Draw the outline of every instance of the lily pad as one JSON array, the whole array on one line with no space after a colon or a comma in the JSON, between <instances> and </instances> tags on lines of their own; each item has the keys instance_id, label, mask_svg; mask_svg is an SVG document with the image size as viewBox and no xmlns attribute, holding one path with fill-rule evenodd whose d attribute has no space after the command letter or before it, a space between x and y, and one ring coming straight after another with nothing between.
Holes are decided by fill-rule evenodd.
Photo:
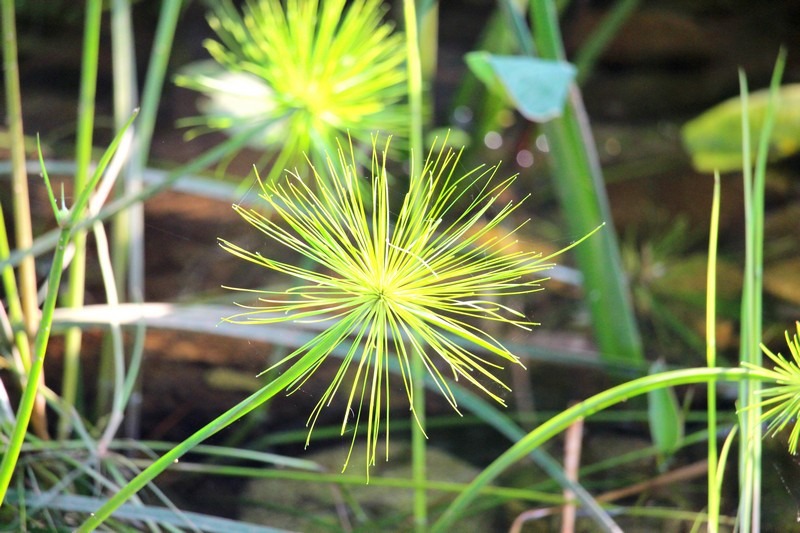
<instances>
[{"instance_id":1,"label":"lily pad","mask_svg":"<svg viewBox=\"0 0 800 533\"><path fill-rule=\"evenodd\" d=\"M694 167L701 172L712 172L716 170L723 172L738 170L742 167L741 123L742 119L741 101L740 97L735 97L719 104L684 125L682 132L683 142L691 156ZM769 158L772 162L792 155L800 151L800 84L789 84L780 88L776 120L769 146ZM750 94L748 99L750 128L754 149L763 124L769 98L769 90L765 89Z\"/></svg>"},{"instance_id":2,"label":"lily pad","mask_svg":"<svg viewBox=\"0 0 800 533\"><path fill-rule=\"evenodd\" d=\"M545 122L560 116L564 107L570 86L576 74L576 68L568 62L541 59L523 56L508 56L494 55L487 52L480 51L468 53L465 57L467 64L474 74L495 94L503 98L529 120L536 122Z\"/></svg>"}]
</instances>

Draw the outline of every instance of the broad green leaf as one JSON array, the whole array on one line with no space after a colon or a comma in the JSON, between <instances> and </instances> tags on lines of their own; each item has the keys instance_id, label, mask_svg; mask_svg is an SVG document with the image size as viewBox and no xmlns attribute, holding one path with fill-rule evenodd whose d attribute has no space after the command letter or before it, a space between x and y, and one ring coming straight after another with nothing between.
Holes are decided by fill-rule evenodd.
<instances>
[{"instance_id":1,"label":"broad green leaf","mask_svg":"<svg viewBox=\"0 0 800 533\"><path fill-rule=\"evenodd\" d=\"M679 446L684 434L684 426L682 413L673 388L658 388L648 392L648 414L650 430L654 445L663 459L672 454ZM652 365L651 374L654 374L665 371L664 363L657 362Z\"/></svg>"},{"instance_id":2,"label":"broad green leaf","mask_svg":"<svg viewBox=\"0 0 800 533\"><path fill-rule=\"evenodd\" d=\"M576 73L575 67L567 62L541 59L521 56L502 56L480 51L468 53L465 57L467 64L474 74L495 94L504 98L520 112L527 119L536 122L545 122L561 115L570 85L573 81Z\"/></svg>"},{"instance_id":3,"label":"broad green leaf","mask_svg":"<svg viewBox=\"0 0 800 533\"><path fill-rule=\"evenodd\" d=\"M694 167L700 172L712 172L716 170L723 172L740 170L742 165L741 124L741 104L739 96L721 103L685 124L682 130L683 143L691 156ZM790 84L782 87L779 92L779 98L775 123L769 146L769 159L773 161L793 155L800 150L800 84ZM750 128L756 138L762 129L770 90L766 89L749 94Z\"/></svg>"}]
</instances>

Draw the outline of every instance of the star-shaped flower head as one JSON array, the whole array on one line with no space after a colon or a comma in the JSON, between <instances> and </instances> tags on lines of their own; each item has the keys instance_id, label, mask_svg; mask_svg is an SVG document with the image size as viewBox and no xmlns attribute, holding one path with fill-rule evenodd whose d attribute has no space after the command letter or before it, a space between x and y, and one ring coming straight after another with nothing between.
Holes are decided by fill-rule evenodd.
<instances>
[{"instance_id":1,"label":"star-shaped flower head","mask_svg":"<svg viewBox=\"0 0 800 533\"><path fill-rule=\"evenodd\" d=\"M274 366L294 362L306 369L287 390L295 391L323 364L338 370L307 421L312 431L322 409L338 394L345 394L347 406L341 432L367 418L368 467L374 463L382 418L388 427L389 359L395 357L409 402L413 406L410 361L421 357L434 383L455 409L457 404L446 375L457 381L464 379L503 405L503 399L490 388L507 388L497 373L506 363L521 364L518 358L486 331L486 321L500 322L528 329L535 324L503 302L504 298L540 291L541 272L553 266L537 252L520 250L513 231L501 227L520 204L498 200L515 179L494 180L497 167L481 168L459 174L459 154L449 149L432 150L421 168L413 163L402 205L391 206L386 167L388 141L381 152L373 145L371 176L364 188L351 146L347 154L340 149L337 160L328 160L326 170L313 168L310 177L292 173L284 180L263 184L263 198L270 206L271 217L241 206L233 206L242 217L277 244L289 248L316 265L315 269L298 266L298 261L284 262L222 240L220 245L235 256L296 279L297 285L282 292L242 289L259 294L259 304L225 320L245 324L267 324L286 321L333 321L323 332ZM338 347L344 349L344 359L334 359L331 354Z\"/></svg>"},{"instance_id":2,"label":"star-shaped flower head","mask_svg":"<svg viewBox=\"0 0 800 533\"><path fill-rule=\"evenodd\" d=\"M776 355L766 347L762 345L762 350L775 365L772 371L746 362L742 365L752 370L762 379L775 385L763 388L758 393L765 398L758 404L764 411L762 417L765 421L769 421L768 434L775 436L793 423L789 438L789 451L793 454L797 453L800 436L800 336L800 322L796 324L797 332L792 339L786 331L786 339L792 358L788 361L780 352Z\"/></svg>"},{"instance_id":3,"label":"star-shaped flower head","mask_svg":"<svg viewBox=\"0 0 800 533\"><path fill-rule=\"evenodd\" d=\"M233 134L256 128L248 143L273 159L267 181L272 181L283 169L302 166L306 154L324 166L324 153L335 153L339 141L346 141L348 134L355 142L370 146L372 132L380 131L402 139L407 137L407 90L404 40L384 18L386 10L380 0L286 0L285 7L280 0L246 0L240 13L230 0L221 0L209 15L209 23L219 40L207 40L205 46L215 61L204 61L186 66L176 78L176 84L201 92L207 97L200 105L204 116L182 121L184 125L197 126L193 134L211 129Z\"/></svg>"}]
</instances>

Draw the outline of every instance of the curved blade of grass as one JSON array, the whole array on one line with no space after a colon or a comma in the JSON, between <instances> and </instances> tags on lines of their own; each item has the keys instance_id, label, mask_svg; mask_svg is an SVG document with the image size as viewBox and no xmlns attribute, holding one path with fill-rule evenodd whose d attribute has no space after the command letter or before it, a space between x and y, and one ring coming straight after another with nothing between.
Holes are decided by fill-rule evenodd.
<instances>
[{"instance_id":1,"label":"curved blade of grass","mask_svg":"<svg viewBox=\"0 0 800 533\"><path fill-rule=\"evenodd\" d=\"M580 484L568 478L565 473L562 465L543 450L534 449L530 453L531 459L564 489L569 489L601 530L618 532L622 531L607 512L602 507ZM494 428L513 442L517 442L524 438L526 434L511 418L485 400L464 388L456 385L453 389L456 400L468 410L480 418L488 425ZM435 387L431 381L429 387Z\"/></svg>"},{"instance_id":2,"label":"curved blade of grass","mask_svg":"<svg viewBox=\"0 0 800 533\"><path fill-rule=\"evenodd\" d=\"M162 456L123 487L85 521L77 531L86 532L94 530L116 511L120 506L191 449L241 418L264 403L282 390L290 387L320 363L320 359L326 356L330 351L330 347L322 340L314 344L283 373L275 377L275 379L206 425ZM346 335L353 327L354 317L345 317L328 330L331 338Z\"/></svg>"},{"instance_id":3,"label":"curved blade of grass","mask_svg":"<svg viewBox=\"0 0 800 533\"><path fill-rule=\"evenodd\" d=\"M479 474L467 488L452 503L430 530L434 533L440 533L448 531L453 522L477 496L481 488L487 485L509 467L568 427L578 418L583 418L616 404L658 388L722 380L739 382L750 377L759 376L751 371L744 369L693 368L666 372L636 379L606 390L560 413L547 421L518 441Z\"/></svg>"},{"instance_id":4,"label":"curved blade of grass","mask_svg":"<svg viewBox=\"0 0 800 533\"><path fill-rule=\"evenodd\" d=\"M641 0L617 0L604 16L597 26L586 38L575 56L574 63L578 70L576 83L582 85L593 69L599 57L617 34L619 30L628 20L639 4Z\"/></svg>"}]
</instances>

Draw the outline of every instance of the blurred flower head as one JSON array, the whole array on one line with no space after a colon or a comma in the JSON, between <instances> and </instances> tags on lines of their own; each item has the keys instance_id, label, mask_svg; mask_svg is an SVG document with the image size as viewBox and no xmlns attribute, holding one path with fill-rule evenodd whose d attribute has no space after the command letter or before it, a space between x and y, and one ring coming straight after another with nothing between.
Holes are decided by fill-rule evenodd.
<instances>
[{"instance_id":1,"label":"blurred flower head","mask_svg":"<svg viewBox=\"0 0 800 533\"><path fill-rule=\"evenodd\" d=\"M391 201L386 169L387 142L380 151L373 143L371 177L360 177L352 147L346 152L340 149L336 160L328 159L326 169L312 167L309 177L290 172L286 179L263 184L263 199L270 205L270 217L254 209L235 206L236 211L277 245L293 250L315 266L306 268L297 261L284 262L223 240L220 245L233 255L295 279L296 285L285 291L238 289L257 294L260 302L225 320L245 324L267 324L287 321L320 322L327 326L318 336L283 359L275 367L305 358L304 371L287 390L298 390L315 370L328 364L333 377L307 421L311 431L323 409L342 394L347 406L341 428L343 434L350 424L355 438L360 420L367 422L368 466L373 464L382 419L388 427L390 367L403 386L413 413L411 358L421 358L438 390L456 410L456 401L447 377L468 382L503 405L500 390L507 388L498 373L506 363L517 364L521 362L487 331L486 321L500 322L527 329L534 325L525 315L503 303L507 297L540 291L541 273L552 266L538 252L519 250L514 232L502 228L519 204L498 200L515 178L495 180L496 167L481 167L462 174L459 168L459 154L449 149L431 150L422 166L412 164L408 189L399 205Z\"/></svg>"},{"instance_id":2,"label":"blurred flower head","mask_svg":"<svg viewBox=\"0 0 800 533\"><path fill-rule=\"evenodd\" d=\"M229 0L223 0L210 12L209 23L219 40L209 40L204 44L215 61L204 61L188 65L176 77L177 84L203 93L206 98L199 103L203 116L183 121L183 125L194 126L191 135L211 130L221 130L231 134L255 128L255 132L247 141L251 147L267 151L273 169L265 180L270 182L284 169L304 164L306 155L313 161L324 161L324 153L335 153L338 141L350 137L358 144L369 146L372 133L378 131L404 139L407 131L405 52L402 36L394 32L391 24L384 22L385 9L380 0L287 0L284 7L280 0L246 0L241 13Z\"/></svg>"}]
</instances>

